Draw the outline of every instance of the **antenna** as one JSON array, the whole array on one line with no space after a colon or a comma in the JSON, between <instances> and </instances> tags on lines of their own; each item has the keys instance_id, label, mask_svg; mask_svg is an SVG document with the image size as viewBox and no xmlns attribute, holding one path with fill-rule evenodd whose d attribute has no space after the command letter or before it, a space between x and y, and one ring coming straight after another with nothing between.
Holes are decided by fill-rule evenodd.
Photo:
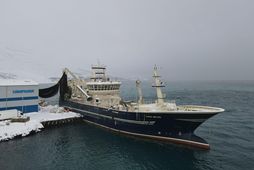
<instances>
[{"instance_id":1,"label":"antenna","mask_svg":"<svg viewBox=\"0 0 254 170\"><path fill-rule=\"evenodd\" d=\"M100 66L100 60L98 58L97 61L98 66Z\"/></svg>"}]
</instances>

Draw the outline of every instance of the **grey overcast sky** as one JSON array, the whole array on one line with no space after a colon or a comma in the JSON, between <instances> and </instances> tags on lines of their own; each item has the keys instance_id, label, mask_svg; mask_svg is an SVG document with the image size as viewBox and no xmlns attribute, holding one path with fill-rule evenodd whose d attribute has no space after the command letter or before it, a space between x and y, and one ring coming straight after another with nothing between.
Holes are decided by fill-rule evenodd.
<instances>
[{"instance_id":1,"label":"grey overcast sky","mask_svg":"<svg viewBox=\"0 0 254 170\"><path fill-rule=\"evenodd\" d=\"M164 78L170 80L254 80L254 0L248 0L0 0L0 72L26 72L35 73L41 76L60 76L62 68L66 66L75 70L89 70L90 66L98 61L108 66L109 74L116 76L134 78L151 78L153 64L156 64L162 68L160 71Z\"/></svg>"}]
</instances>

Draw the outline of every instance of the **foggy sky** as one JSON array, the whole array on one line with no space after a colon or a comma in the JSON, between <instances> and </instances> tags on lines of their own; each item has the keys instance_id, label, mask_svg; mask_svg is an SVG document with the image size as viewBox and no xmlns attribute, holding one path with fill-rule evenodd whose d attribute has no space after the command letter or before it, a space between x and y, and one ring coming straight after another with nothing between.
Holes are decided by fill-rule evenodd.
<instances>
[{"instance_id":1,"label":"foggy sky","mask_svg":"<svg viewBox=\"0 0 254 170\"><path fill-rule=\"evenodd\" d=\"M160 71L164 78L170 80L254 80L254 0L248 0L129 0L23 0L0 0L0 73L15 69L25 72L37 73L41 76L60 76L62 68L67 67L76 70L86 71L99 60L103 64L107 65L109 73L115 76L133 78L150 78L152 73L152 67L156 64L161 67Z\"/></svg>"}]
</instances>

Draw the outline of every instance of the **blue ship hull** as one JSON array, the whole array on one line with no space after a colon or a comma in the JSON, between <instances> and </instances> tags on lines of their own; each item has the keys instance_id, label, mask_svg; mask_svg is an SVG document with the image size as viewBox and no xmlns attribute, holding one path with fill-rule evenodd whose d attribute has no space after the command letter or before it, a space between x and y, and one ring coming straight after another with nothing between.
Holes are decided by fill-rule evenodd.
<instances>
[{"instance_id":1,"label":"blue ship hull","mask_svg":"<svg viewBox=\"0 0 254 170\"><path fill-rule=\"evenodd\" d=\"M206 120L218 113L158 113L150 113L121 111L94 106L83 104L77 102L71 101L60 101L60 105L68 109L82 114L85 121L110 130L128 135L162 141L196 147L204 149L210 149L209 145L206 141L199 137L194 134L194 130L201 124Z\"/></svg>"}]
</instances>

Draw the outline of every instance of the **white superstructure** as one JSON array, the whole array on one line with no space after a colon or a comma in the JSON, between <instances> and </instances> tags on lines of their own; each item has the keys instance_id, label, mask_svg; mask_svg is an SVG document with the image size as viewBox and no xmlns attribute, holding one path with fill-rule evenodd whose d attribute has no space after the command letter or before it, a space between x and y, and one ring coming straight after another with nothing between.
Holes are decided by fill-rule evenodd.
<instances>
[{"instance_id":1,"label":"white superstructure","mask_svg":"<svg viewBox=\"0 0 254 170\"><path fill-rule=\"evenodd\" d=\"M120 90L121 82L117 81L112 81L106 74L106 67L98 64L99 65L93 65L92 68L92 74L90 78L91 79L87 81L80 79L76 76L69 70L65 67L64 71L67 75L69 73L74 79L68 81L68 85L72 88L72 94L71 99L81 100L88 104L93 105L107 107L111 107L119 105L120 101L121 101L120 94Z\"/></svg>"},{"instance_id":2,"label":"white superstructure","mask_svg":"<svg viewBox=\"0 0 254 170\"><path fill-rule=\"evenodd\" d=\"M154 82L153 86L156 90L157 97L155 101L151 102L145 101L143 97L141 85L141 81L139 80L136 81L136 85L138 94L138 102L128 101L123 101L120 96L120 90L121 82L112 80L106 75L106 67L98 64L92 66L92 75L89 80L80 79L76 76L69 70L67 68L63 71L67 74L70 73L74 79L70 79L68 82L68 86L71 87L72 94L70 97L73 101L89 105L101 107L106 108L112 108L116 109L120 111L139 112L143 112L150 113L148 112L162 113L182 113L191 112L195 113L212 112L218 111L223 113L224 109L216 108L201 106L176 105L175 101L168 101L164 98L167 96L163 93L161 88L165 86L163 82L160 80L160 76L158 72L158 67L156 66L154 67L153 74Z\"/></svg>"}]
</instances>

